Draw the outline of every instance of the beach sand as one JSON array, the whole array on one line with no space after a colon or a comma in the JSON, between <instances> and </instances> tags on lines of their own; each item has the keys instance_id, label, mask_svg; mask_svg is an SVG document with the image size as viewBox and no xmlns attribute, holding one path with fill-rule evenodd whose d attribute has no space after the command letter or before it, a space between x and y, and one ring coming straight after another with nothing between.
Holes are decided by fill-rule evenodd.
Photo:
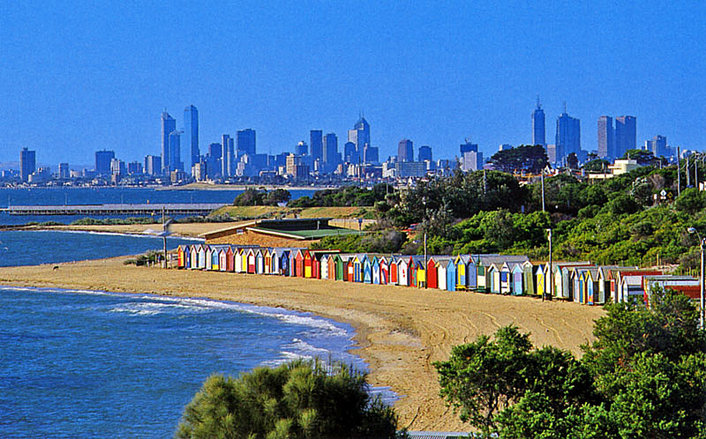
<instances>
[{"instance_id":1,"label":"beach sand","mask_svg":"<svg viewBox=\"0 0 706 439\"><path fill-rule=\"evenodd\" d=\"M592 340L593 321L604 313L601 308L558 302L545 302L531 298L360 284L333 281L239 274L125 266L122 258L61 264L57 270L51 265L0 268L0 285L70 288L208 298L304 311L351 324L357 331L356 340L360 348L354 352L366 360L372 369L368 381L375 386L388 386L402 398L394 405L400 417L400 426L414 430L469 431L468 425L463 424L439 396L437 377L432 362L447 359L453 345L472 341L481 334L492 334L501 326L515 324L524 332L529 332L535 346L550 345L570 350L580 356L580 345Z\"/></svg>"}]
</instances>

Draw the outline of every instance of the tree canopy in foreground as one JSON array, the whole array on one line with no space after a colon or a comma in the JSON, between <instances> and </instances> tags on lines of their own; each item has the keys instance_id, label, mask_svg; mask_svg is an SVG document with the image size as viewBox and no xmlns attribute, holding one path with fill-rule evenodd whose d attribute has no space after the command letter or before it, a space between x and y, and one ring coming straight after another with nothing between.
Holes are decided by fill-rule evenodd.
<instances>
[{"instance_id":1,"label":"tree canopy in foreground","mask_svg":"<svg viewBox=\"0 0 706 439\"><path fill-rule=\"evenodd\" d=\"M493 340L484 335L471 343L455 347L448 361L436 362L443 397L458 410L461 419L479 430L483 437L522 438L706 438L706 338L703 330L698 330L698 311L686 296L669 291L655 295L650 309L630 304L606 304L607 315L597 320L594 327L595 342L584 347L585 355L578 360L569 352L549 347L533 348L528 335L511 326L498 329Z\"/></svg>"},{"instance_id":2,"label":"tree canopy in foreground","mask_svg":"<svg viewBox=\"0 0 706 439\"><path fill-rule=\"evenodd\" d=\"M393 409L383 404L378 397L371 397L365 374L357 372L342 364L326 366L319 362L298 360L273 368L257 368L236 378L214 375L208 378L201 389L187 406L175 437L195 439L228 438L268 439L343 438L392 438L405 437L404 433L397 433L397 417Z\"/></svg>"}]
</instances>

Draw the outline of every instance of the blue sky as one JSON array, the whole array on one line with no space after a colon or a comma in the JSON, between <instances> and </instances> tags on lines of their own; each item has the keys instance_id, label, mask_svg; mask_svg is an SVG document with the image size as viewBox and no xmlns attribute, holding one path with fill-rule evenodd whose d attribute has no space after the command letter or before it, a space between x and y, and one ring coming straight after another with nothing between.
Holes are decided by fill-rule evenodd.
<instances>
[{"instance_id":1,"label":"blue sky","mask_svg":"<svg viewBox=\"0 0 706 439\"><path fill-rule=\"evenodd\" d=\"M601 114L637 116L639 144L657 134L666 135L670 144L703 150L706 89L706 7L703 2L456 2L278 1L258 2L10 2L0 3L0 161L17 161L22 146L37 150L37 162L55 165L60 161L91 165L95 149L113 149L125 161L140 160L147 154L159 154L160 114L165 107L182 125L184 106L194 103L200 113L202 151L223 134L249 127L257 130L258 152L290 150L314 128L338 134L340 147L361 110L371 125L372 144L380 147L382 159L396 152L397 142L404 137L433 147L435 158L453 156L464 138L469 137L489 155L502 143L531 143L531 114L538 94L547 115L547 140L553 141L556 120L566 100L569 114L581 119L583 149L596 149L596 120Z\"/></svg>"}]
</instances>

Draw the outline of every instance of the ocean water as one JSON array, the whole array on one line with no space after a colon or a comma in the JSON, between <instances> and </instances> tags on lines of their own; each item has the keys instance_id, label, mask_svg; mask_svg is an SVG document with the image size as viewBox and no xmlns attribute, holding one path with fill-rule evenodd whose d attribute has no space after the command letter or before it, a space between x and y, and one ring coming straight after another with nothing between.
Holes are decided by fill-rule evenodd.
<instances>
[{"instance_id":1,"label":"ocean water","mask_svg":"<svg viewBox=\"0 0 706 439\"><path fill-rule=\"evenodd\" d=\"M275 365L293 358L319 358L344 361L362 370L366 366L359 358L346 352L353 346L351 327L315 316L283 310L204 300L94 292L0 287L0 438L167 438L173 435L185 406L198 390L205 379L213 373L236 375L260 365Z\"/></svg>"},{"instance_id":2,"label":"ocean water","mask_svg":"<svg viewBox=\"0 0 706 439\"><path fill-rule=\"evenodd\" d=\"M53 231L0 231L0 266L36 265L43 263L56 263L130 255L141 254L151 250L163 250L163 238L152 236L128 235L101 233ZM203 240L169 237L166 242L169 250L183 244L192 244Z\"/></svg>"},{"instance_id":3,"label":"ocean water","mask_svg":"<svg viewBox=\"0 0 706 439\"><path fill-rule=\"evenodd\" d=\"M0 188L0 209L12 205L72 205L118 203L217 203L230 204L243 190L164 190L152 188L134 188L102 187L100 188ZM69 223L83 216L30 216L10 215L4 212L0 212L0 225L15 225L33 222L55 221L62 223ZM290 190L293 200L305 195L311 195L315 190ZM100 216L99 218L115 218L120 216Z\"/></svg>"}]
</instances>

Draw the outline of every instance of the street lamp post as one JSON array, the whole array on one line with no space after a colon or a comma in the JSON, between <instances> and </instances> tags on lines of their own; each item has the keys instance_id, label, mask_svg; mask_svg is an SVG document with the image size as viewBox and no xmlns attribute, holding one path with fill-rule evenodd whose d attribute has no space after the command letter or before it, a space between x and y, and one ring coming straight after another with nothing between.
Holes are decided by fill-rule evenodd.
<instances>
[{"instance_id":1,"label":"street lamp post","mask_svg":"<svg viewBox=\"0 0 706 439\"><path fill-rule=\"evenodd\" d=\"M702 238L701 236L694 227L689 227L688 232L692 234L696 234L699 239L700 243L700 309L699 311L700 327L703 331L704 328L704 313L706 306L704 291L704 279L705 259L705 255L706 239Z\"/></svg>"}]
</instances>

